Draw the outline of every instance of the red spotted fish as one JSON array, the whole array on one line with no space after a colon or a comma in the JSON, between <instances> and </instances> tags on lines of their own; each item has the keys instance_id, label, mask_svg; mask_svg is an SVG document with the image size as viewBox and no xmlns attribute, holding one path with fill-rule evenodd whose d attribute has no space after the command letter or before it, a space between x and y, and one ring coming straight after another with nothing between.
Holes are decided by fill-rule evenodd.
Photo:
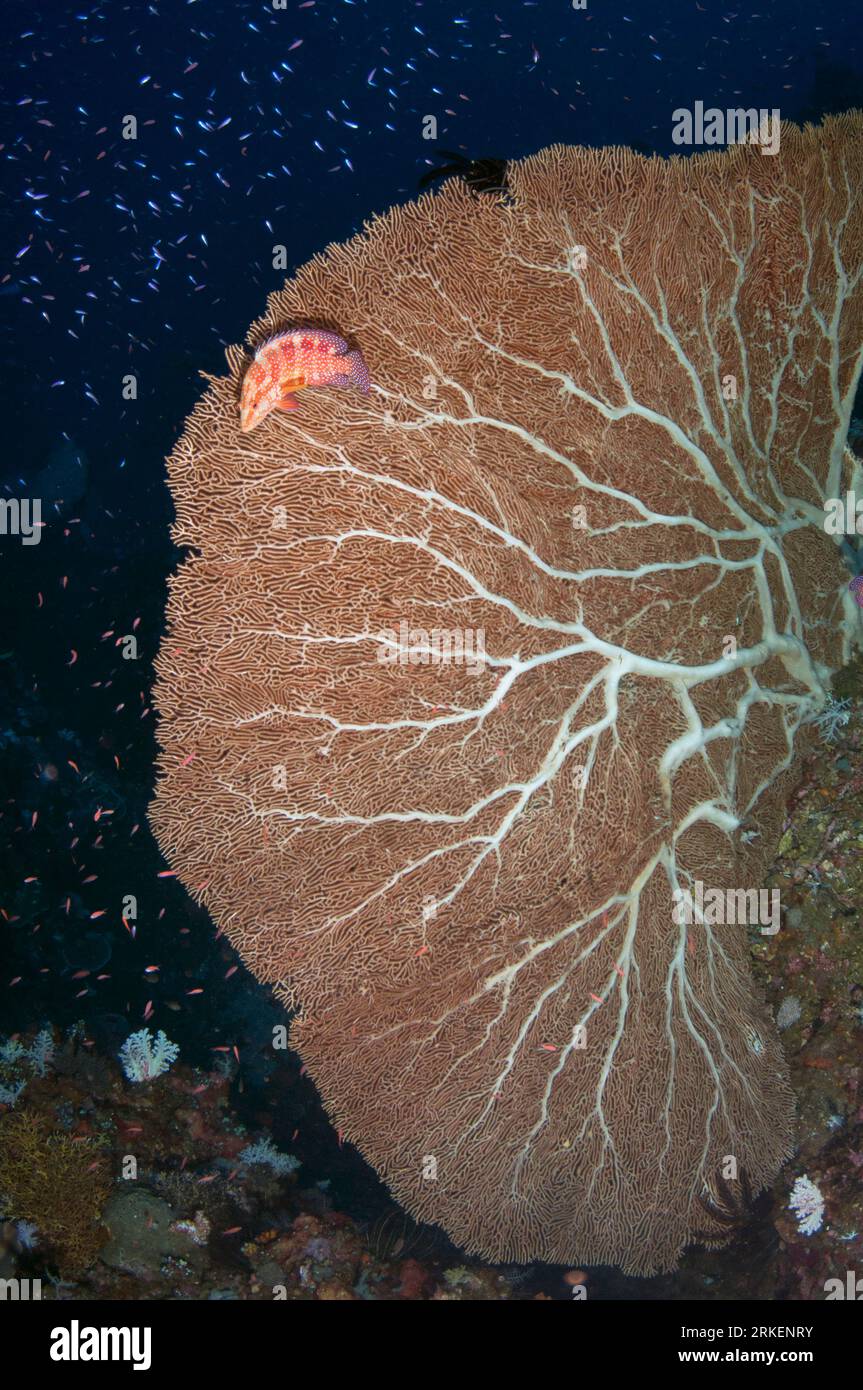
<instances>
[{"instance_id":1,"label":"red spotted fish","mask_svg":"<svg viewBox=\"0 0 863 1390\"><path fill-rule=\"evenodd\" d=\"M297 408L296 392L309 387L355 387L366 394L371 389L368 368L359 350L350 350L344 339L336 333L314 328L298 329L283 331L261 345L243 381L240 405L240 430L247 432L253 429L274 409L289 411Z\"/></svg>"}]
</instances>

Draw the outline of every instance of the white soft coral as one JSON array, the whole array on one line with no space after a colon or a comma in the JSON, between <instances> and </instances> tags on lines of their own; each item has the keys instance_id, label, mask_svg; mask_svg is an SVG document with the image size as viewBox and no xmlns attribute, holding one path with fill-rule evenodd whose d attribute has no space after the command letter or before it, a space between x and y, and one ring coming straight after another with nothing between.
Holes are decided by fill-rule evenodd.
<instances>
[{"instance_id":1,"label":"white soft coral","mask_svg":"<svg viewBox=\"0 0 863 1390\"><path fill-rule=\"evenodd\" d=\"M804 1235L811 1235L820 1230L823 1220L825 1205L824 1197L817 1186L809 1179L806 1174L796 1179L788 1204L789 1209L793 1211L797 1219L799 1232Z\"/></svg>"},{"instance_id":2,"label":"white soft coral","mask_svg":"<svg viewBox=\"0 0 863 1390\"><path fill-rule=\"evenodd\" d=\"M118 1054L127 1078L134 1083L150 1080L166 1072L179 1054L179 1047L168 1040L164 1032L160 1029L153 1040L149 1029L143 1029L129 1036L123 1044Z\"/></svg>"}]
</instances>

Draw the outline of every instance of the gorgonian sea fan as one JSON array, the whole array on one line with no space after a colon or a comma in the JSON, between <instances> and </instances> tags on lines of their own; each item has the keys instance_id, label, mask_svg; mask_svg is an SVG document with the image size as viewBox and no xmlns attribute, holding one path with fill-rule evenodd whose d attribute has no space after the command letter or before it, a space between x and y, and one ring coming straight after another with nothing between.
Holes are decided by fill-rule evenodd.
<instances>
[{"instance_id":1,"label":"gorgonian sea fan","mask_svg":"<svg viewBox=\"0 0 863 1390\"><path fill-rule=\"evenodd\" d=\"M746 928L674 921L674 889L758 887L773 848L808 720L861 631L836 543L822 528L822 501L862 482L845 444L863 344L860 114L801 131L785 124L775 158L749 146L663 162L620 149L549 148L508 168L509 200L473 196L456 181L374 221L359 236L316 257L270 301L249 342L294 323L326 323L356 341L372 373L372 393L306 391L300 409L241 435L237 407L244 355L229 350L230 376L210 382L169 462L178 544L190 550L173 579L158 672L160 779L151 817L163 852L257 975L298 1011L291 1034L339 1130L367 1156L414 1218L440 1223L458 1243L491 1259L614 1262L637 1274L672 1267L687 1239L721 1203L717 1174L732 1155L755 1190L770 1180L792 1147L793 1101L774 1026L750 979Z\"/></svg>"}]
</instances>

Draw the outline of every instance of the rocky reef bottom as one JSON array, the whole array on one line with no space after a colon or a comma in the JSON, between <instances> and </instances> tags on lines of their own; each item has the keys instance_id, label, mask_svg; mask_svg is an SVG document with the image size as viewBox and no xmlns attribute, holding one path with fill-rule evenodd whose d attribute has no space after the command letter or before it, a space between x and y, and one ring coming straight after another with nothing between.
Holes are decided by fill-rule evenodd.
<instances>
[{"instance_id":1,"label":"rocky reef bottom","mask_svg":"<svg viewBox=\"0 0 863 1390\"><path fill-rule=\"evenodd\" d=\"M271 1142L246 1130L231 1108L232 1068L226 1065L208 1074L179 1064L151 1081L130 1085L117 1062L97 1054L76 1029L52 1055L44 1075L30 1075L15 1102L0 1117L0 1208L4 1218L0 1243L0 1278L42 1279L42 1298L113 1300L193 1299L262 1300L505 1299L513 1296L521 1274L465 1264L434 1251L435 1233L417 1227L395 1207L368 1224L335 1209L323 1183L306 1189L297 1175L301 1165Z\"/></svg>"},{"instance_id":2,"label":"rocky reef bottom","mask_svg":"<svg viewBox=\"0 0 863 1390\"><path fill-rule=\"evenodd\" d=\"M292 1154L289 1133L273 1137L275 1106L242 1104L244 1074L234 1048L219 1047L210 1071L177 1062L161 1075L129 1077L114 1052L89 1037L86 1024L42 1028L0 1042L0 1278L40 1279L43 1298L62 1300L557 1300L585 1297L603 1300L821 1300L863 1265L863 1107L859 1071L863 1033L863 665L843 671L792 800L766 888L780 890L781 929L772 936L750 929L755 972L780 1029L798 1101L797 1150L768 1192L747 1195L744 1179L719 1207L722 1245L690 1248L674 1273L641 1280L598 1268L491 1267L466 1257L436 1229L416 1226L394 1203L363 1216L320 1172Z\"/></svg>"}]
</instances>

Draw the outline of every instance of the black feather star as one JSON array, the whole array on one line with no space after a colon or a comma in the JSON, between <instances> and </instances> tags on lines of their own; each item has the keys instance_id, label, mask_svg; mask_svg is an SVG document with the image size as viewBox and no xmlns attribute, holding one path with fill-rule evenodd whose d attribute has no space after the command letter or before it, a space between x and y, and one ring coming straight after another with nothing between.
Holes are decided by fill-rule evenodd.
<instances>
[{"instance_id":1,"label":"black feather star","mask_svg":"<svg viewBox=\"0 0 863 1390\"><path fill-rule=\"evenodd\" d=\"M439 180L450 177L460 177L472 192L479 194L492 193L507 197L508 189L506 173L507 169L507 160L490 157L478 159L470 159L462 153L441 149L438 154L448 160L445 164L430 170L419 180L418 186L422 189Z\"/></svg>"},{"instance_id":2,"label":"black feather star","mask_svg":"<svg viewBox=\"0 0 863 1390\"><path fill-rule=\"evenodd\" d=\"M692 1231L691 1242L710 1248L718 1248L726 1245L741 1234L753 1219L753 1195L745 1170L741 1169L738 1178L738 1192L734 1192L726 1179L718 1172L715 1179L716 1193L708 1196L700 1195L697 1200L711 1221L713 1229Z\"/></svg>"}]
</instances>

